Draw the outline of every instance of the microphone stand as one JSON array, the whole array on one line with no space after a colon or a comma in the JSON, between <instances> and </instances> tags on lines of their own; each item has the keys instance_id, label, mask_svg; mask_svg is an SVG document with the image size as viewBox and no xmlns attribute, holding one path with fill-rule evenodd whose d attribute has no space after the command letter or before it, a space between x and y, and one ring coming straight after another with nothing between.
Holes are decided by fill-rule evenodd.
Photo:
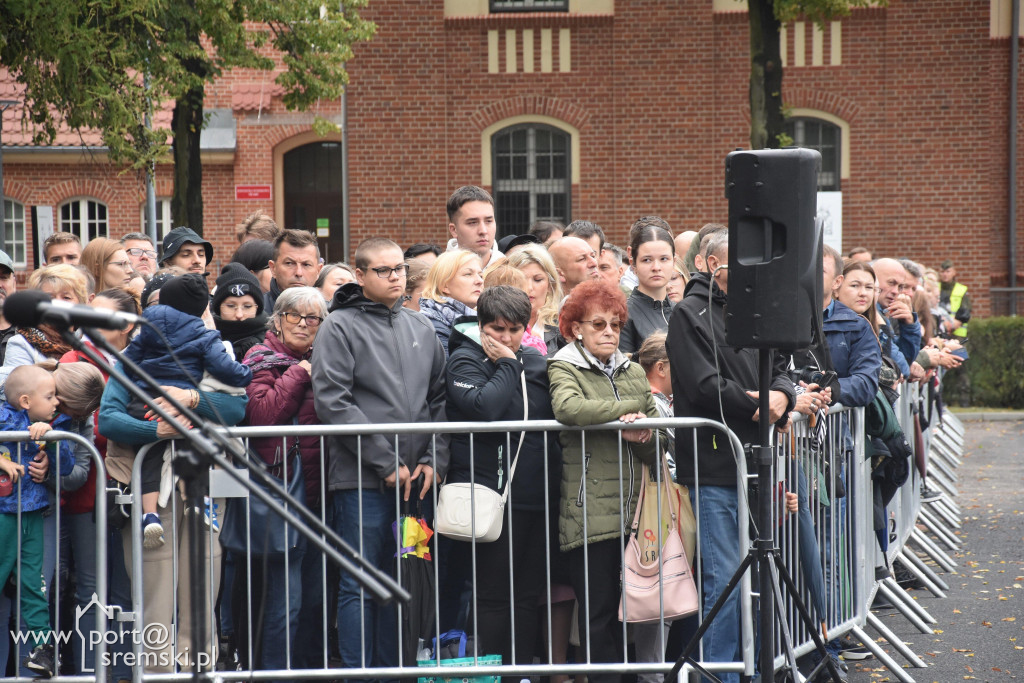
<instances>
[{"instance_id":1,"label":"microphone stand","mask_svg":"<svg viewBox=\"0 0 1024 683\"><path fill-rule=\"evenodd\" d=\"M202 580L206 550L201 540L203 523L201 517L210 466L217 466L291 525L304 537L347 572L380 604L389 604L393 599L405 604L411 599L410 594L386 573L373 566L303 505L293 499L279 482L268 474L265 467L247 461L245 451L206 420L168 394L155 380L130 359L112 347L95 328L83 327L83 331L99 348L120 359L124 366L143 381L154 395L149 395L70 330L70 319L46 320L59 328L63 339L74 349L84 354L113 380L120 382L132 396L148 405L163 420L176 427L179 433L188 443L188 447L175 449L174 470L186 483L186 504L193 512L189 519L190 545L192 644L193 653L192 662L193 680L199 681L208 677L200 670L199 654L206 646L205 592ZM198 429L188 429L174 416L153 399L161 397ZM222 451L230 454L232 459L247 465L260 486L243 477ZM290 508L275 500L274 496L288 503Z\"/></svg>"}]
</instances>

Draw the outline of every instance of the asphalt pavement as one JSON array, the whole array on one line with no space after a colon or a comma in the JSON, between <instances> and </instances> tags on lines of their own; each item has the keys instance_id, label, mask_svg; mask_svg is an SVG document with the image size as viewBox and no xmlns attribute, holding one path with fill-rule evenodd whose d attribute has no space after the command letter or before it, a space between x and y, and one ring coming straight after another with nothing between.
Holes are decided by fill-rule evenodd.
<instances>
[{"instance_id":1,"label":"asphalt pavement","mask_svg":"<svg viewBox=\"0 0 1024 683\"><path fill-rule=\"evenodd\" d=\"M951 554L958 564L955 574L939 573L951 589L943 600L922 589L910 590L912 597L938 621L932 634L922 634L904 617L894 610L876 612L886 626L904 640L928 665L928 669L906 668L916 682L951 683L955 681L1024 681L1024 413L1015 419L981 420L965 421L965 451L959 473L960 502L963 518L959 535L963 540L959 553ZM874 659L851 663L849 681L862 683L898 680ZM885 647L900 664L908 665L891 647ZM869 626L866 630L871 636L878 636Z\"/></svg>"}]
</instances>

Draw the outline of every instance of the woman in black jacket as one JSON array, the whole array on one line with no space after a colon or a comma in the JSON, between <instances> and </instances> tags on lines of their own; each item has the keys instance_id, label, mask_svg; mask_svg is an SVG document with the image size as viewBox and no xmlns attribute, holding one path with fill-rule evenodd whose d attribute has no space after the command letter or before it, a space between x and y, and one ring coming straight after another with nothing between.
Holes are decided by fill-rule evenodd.
<instances>
[{"instance_id":1,"label":"woman in black jacket","mask_svg":"<svg viewBox=\"0 0 1024 683\"><path fill-rule=\"evenodd\" d=\"M504 433L454 434L450 446L451 459L445 482L477 482L502 494L511 481L501 536L492 543L476 543L476 621L482 652L502 654L504 664L512 663L511 611L515 610L516 662L527 665L533 660L539 598L544 594L546 559L545 534L546 510L556 509L561 458L557 435L536 431ZM447 367L447 416L450 421L501 421L525 419L522 377L524 376L529 419L553 420L545 359L536 349L521 346L522 335L531 318L531 304L525 293L508 285L486 288L478 300L478 318L464 317L456 321L450 340L450 356ZM470 543L457 543L465 558L465 566L471 566ZM511 564L515 579L514 596L508 576ZM519 452L513 478L510 466Z\"/></svg>"}]
</instances>

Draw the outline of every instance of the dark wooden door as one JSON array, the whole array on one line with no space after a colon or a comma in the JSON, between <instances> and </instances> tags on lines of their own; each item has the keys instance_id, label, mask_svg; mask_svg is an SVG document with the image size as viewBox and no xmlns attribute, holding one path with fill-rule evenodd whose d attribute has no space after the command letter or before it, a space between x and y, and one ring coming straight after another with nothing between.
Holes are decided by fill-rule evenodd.
<instances>
[{"instance_id":1,"label":"dark wooden door","mask_svg":"<svg viewBox=\"0 0 1024 683\"><path fill-rule=\"evenodd\" d=\"M317 234L317 228L326 227L330 236L318 238L322 258L327 262L347 260L344 251L341 146L338 141L323 141L303 145L284 154L283 165L285 201L285 221L283 227L308 230Z\"/></svg>"}]
</instances>

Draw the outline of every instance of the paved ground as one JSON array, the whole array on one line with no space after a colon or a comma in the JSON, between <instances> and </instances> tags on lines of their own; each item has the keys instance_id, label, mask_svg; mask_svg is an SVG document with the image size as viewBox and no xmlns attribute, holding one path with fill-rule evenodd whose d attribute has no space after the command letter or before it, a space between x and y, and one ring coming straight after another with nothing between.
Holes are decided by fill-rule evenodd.
<instances>
[{"instance_id":1,"label":"paved ground","mask_svg":"<svg viewBox=\"0 0 1024 683\"><path fill-rule=\"evenodd\" d=\"M1024 681L1024 419L1013 421L966 421L966 450L960 472L960 503L964 518L960 534L964 541L961 552L954 557L959 564L956 574L940 574L951 587L946 599L937 599L923 589L910 592L938 621L933 634L923 635L897 612L878 612L884 623L906 642L930 665L928 669L907 669L916 682L950 683L954 681L1004 681L1016 679ZM874 659L852 665L849 680L855 683L897 680ZM893 655L902 665L906 662L897 654Z\"/></svg>"}]
</instances>

